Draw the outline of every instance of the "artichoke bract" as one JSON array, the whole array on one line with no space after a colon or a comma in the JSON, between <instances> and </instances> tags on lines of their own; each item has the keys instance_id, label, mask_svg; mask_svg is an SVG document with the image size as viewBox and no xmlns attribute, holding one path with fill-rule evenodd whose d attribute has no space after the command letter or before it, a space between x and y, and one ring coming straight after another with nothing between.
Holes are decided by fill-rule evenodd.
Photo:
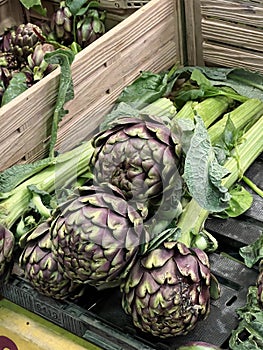
<instances>
[{"instance_id":1,"label":"artichoke bract","mask_svg":"<svg viewBox=\"0 0 263 350\"><path fill-rule=\"evenodd\" d=\"M193 329L199 320L206 318L210 310L210 277L211 279L208 257L205 252L196 248L187 248L183 243L177 242L165 242L164 245L149 252L145 256L141 256L134 264L121 286L122 296L122 306L125 312L130 315L135 326L146 332L158 337L163 338L186 334Z\"/></svg>"},{"instance_id":2,"label":"artichoke bract","mask_svg":"<svg viewBox=\"0 0 263 350\"><path fill-rule=\"evenodd\" d=\"M48 220L38 226L26 239L26 244L19 258L19 263L25 273L25 277L34 288L40 293L46 296L61 300L68 298L74 299L80 296L84 290L83 284L76 283L70 280L65 274L62 268L57 261L51 249L52 245L50 234L50 221Z\"/></svg>"},{"instance_id":3,"label":"artichoke bract","mask_svg":"<svg viewBox=\"0 0 263 350\"><path fill-rule=\"evenodd\" d=\"M180 163L181 149L179 135L175 135L164 123L161 118L153 116L144 116L141 118L124 117L117 120L109 129L97 133L93 138L94 154L91 160L93 166L94 182L97 186L102 182L108 182L116 186L123 192L125 197L131 204L136 206L141 209L142 214L145 218L153 216L157 210L161 210L162 205L166 206L165 211L168 212L167 203L172 203L171 198L180 200L182 182L178 167Z\"/></svg>"},{"instance_id":4,"label":"artichoke bract","mask_svg":"<svg viewBox=\"0 0 263 350\"><path fill-rule=\"evenodd\" d=\"M15 246L15 239L13 233L2 225L0 223L0 279L5 278L6 275L9 274L9 263L12 261L14 248Z\"/></svg>"},{"instance_id":5,"label":"artichoke bract","mask_svg":"<svg viewBox=\"0 0 263 350\"><path fill-rule=\"evenodd\" d=\"M51 231L54 255L56 255L58 262L62 265L67 276L74 281L88 284L101 289L119 284L119 280L126 274L138 251L141 241L147 240L147 234L144 228L142 219L138 212L126 202L119 190L113 186L107 186L102 187L90 186L84 186L79 189L79 195L65 203L61 205L60 212L52 222Z\"/></svg>"}]
</instances>

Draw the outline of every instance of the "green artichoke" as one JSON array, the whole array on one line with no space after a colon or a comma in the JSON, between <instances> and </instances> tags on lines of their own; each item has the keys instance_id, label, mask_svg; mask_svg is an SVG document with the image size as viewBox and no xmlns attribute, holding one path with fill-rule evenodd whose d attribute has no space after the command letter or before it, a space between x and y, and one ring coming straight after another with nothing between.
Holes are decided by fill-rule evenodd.
<instances>
[{"instance_id":1,"label":"green artichoke","mask_svg":"<svg viewBox=\"0 0 263 350\"><path fill-rule=\"evenodd\" d=\"M64 274L63 267L58 263L52 250L52 242L50 238L50 221L48 220L40 224L26 239L26 244L19 258L19 263L25 274L25 277L34 288L40 293L52 298L62 300L67 298L74 299L80 296L84 290L84 285L82 284L73 282Z\"/></svg>"},{"instance_id":2,"label":"green artichoke","mask_svg":"<svg viewBox=\"0 0 263 350\"><path fill-rule=\"evenodd\" d=\"M89 9L82 19L79 20L77 24L77 41L79 45L83 48L84 48L96 40L105 33L105 12L96 10L97 9Z\"/></svg>"},{"instance_id":3,"label":"green artichoke","mask_svg":"<svg viewBox=\"0 0 263 350\"><path fill-rule=\"evenodd\" d=\"M126 313L131 315L134 325L143 331L148 332L155 336L163 338L186 334L193 329L199 320L206 318L210 310L210 282L211 276L208 257L205 252L196 248L187 248L183 243L177 242L167 242L161 246L140 257L134 264L121 286L122 296L122 306Z\"/></svg>"},{"instance_id":4,"label":"green artichoke","mask_svg":"<svg viewBox=\"0 0 263 350\"><path fill-rule=\"evenodd\" d=\"M94 153L91 162L93 166L94 180L94 184L99 184L102 182L108 182L119 188L124 194L126 199L142 211L142 215L147 219L155 215L157 210L161 210L163 204L165 208L164 212L168 213L171 209L167 204L176 203L176 199L180 201L182 182L179 168L181 152L180 140L179 136L172 133L169 127L165 125L161 118L150 116L145 116L140 118L125 117L118 119L112 127L95 135L93 139Z\"/></svg>"},{"instance_id":5,"label":"green artichoke","mask_svg":"<svg viewBox=\"0 0 263 350\"><path fill-rule=\"evenodd\" d=\"M79 195L59 207L60 212L52 222L51 228L51 232L53 247L53 251L60 265L63 266L65 274L74 281L88 284L101 289L119 284L119 280L126 274L138 251L141 242L148 239L143 224L143 220L136 210L128 204L119 190L113 186L107 185L99 187L93 186L84 186L79 189Z\"/></svg>"},{"instance_id":6,"label":"green artichoke","mask_svg":"<svg viewBox=\"0 0 263 350\"><path fill-rule=\"evenodd\" d=\"M34 24L30 23L20 24L17 28L12 30L10 38L10 51L19 61L23 63L27 61L27 57L32 53L36 44L40 43L40 38L42 31L40 27Z\"/></svg>"},{"instance_id":7,"label":"green artichoke","mask_svg":"<svg viewBox=\"0 0 263 350\"><path fill-rule=\"evenodd\" d=\"M51 19L50 29L55 39L56 40L61 43L65 45L68 45L72 43L74 39L73 18L73 16L69 9L66 5L65 1L61 1L60 4L59 8L55 11Z\"/></svg>"},{"instance_id":8,"label":"green artichoke","mask_svg":"<svg viewBox=\"0 0 263 350\"><path fill-rule=\"evenodd\" d=\"M0 279L4 279L9 275L10 271L10 265L12 265L13 253L15 246L15 239L13 233L2 225L0 223Z\"/></svg>"}]
</instances>

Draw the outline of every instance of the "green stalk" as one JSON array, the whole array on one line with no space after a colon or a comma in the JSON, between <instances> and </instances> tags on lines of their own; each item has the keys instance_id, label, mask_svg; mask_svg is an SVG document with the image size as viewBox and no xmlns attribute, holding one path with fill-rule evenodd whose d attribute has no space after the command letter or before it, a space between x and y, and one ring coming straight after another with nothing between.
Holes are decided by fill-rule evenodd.
<instances>
[{"instance_id":1,"label":"green stalk","mask_svg":"<svg viewBox=\"0 0 263 350\"><path fill-rule=\"evenodd\" d=\"M242 179L253 191L261 197L263 198L263 190L258 187L255 183L245 176L243 176Z\"/></svg>"},{"instance_id":2,"label":"green stalk","mask_svg":"<svg viewBox=\"0 0 263 350\"><path fill-rule=\"evenodd\" d=\"M199 103L192 101L187 101L184 105L176 115L176 119L185 119L190 118L194 120L195 112L203 119L204 123L207 128L214 122L224 113L225 113L230 106L234 101L224 96L218 96L216 97L211 97L206 99Z\"/></svg>"},{"instance_id":3,"label":"green stalk","mask_svg":"<svg viewBox=\"0 0 263 350\"><path fill-rule=\"evenodd\" d=\"M231 120L234 124L235 128L241 130L246 126L248 122L254 123L258 119L261 117L263 109L263 102L257 99L249 99L236 108L230 112L225 114L219 121L211 126L208 131L210 138L211 142L214 143L217 141L224 131L227 121L227 120L230 115Z\"/></svg>"},{"instance_id":4,"label":"green stalk","mask_svg":"<svg viewBox=\"0 0 263 350\"><path fill-rule=\"evenodd\" d=\"M225 162L224 167L230 171L230 175L223 179L222 185L229 188L240 178L240 171L244 172L248 169L263 150L263 116L242 136L242 141L235 149L235 154ZM200 207L198 203L193 198L186 206L176 226L181 229L181 236L178 240L191 247L192 233L196 234L200 232L204 224L210 213L210 212L205 209Z\"/></svg>"},{"instance_id":5,"label":"green stalk","mask_svg":"<svg viewBox=\"0 0 263 350\"><path fill-rule=\"evenodd\" d=\"M66 186L75 180L82 174L89 171L89 165L90 159L93 153L93 148L90 141L88 141L70 151L60 155L55 158L56 163L45 168L19 185L11 192L11 196L5 199L0 202L0 224L4 225L6 228L10 229L15 222L26 212L31 196L30 192L27 187L30 185L35 185L41 190L51 193Z\"/></svg>"},{"instance_id":6,"label":"green stalk","mask_svg":"<svg viewBox=\"0 0 263 350\"><path fill-rule=\"evenodd\" d=\"M171 100L167 98L159 98L159 99L153 102L142 109L139 111L144 114L145 114L158 116L172 118L176 115L176 108Z\"/></svg>"}]
</instances>

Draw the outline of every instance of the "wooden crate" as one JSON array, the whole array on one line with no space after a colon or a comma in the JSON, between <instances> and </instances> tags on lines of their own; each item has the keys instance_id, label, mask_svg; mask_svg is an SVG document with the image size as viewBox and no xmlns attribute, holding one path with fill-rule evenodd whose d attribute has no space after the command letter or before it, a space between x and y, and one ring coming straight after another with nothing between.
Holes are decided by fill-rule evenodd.
<instances>
[{"instance_id":1,"label":"wooden crate","mask_svg":"<svg viewBox=\"0 0 263 350\"><path fill-rule=\"evenodd\" d=\"M0 0L0 35L4 34L5 29L21 23L23 23L24 17L24 16L21 4L16 0Z\"/></svg>"},{"instance_id":2,"label":"wooden crate","mask_svg":"<svg viewBox=\"0 0 263 350\"><path fill-rule=\"evenodd\" d=\"M202 65L232 67L238 66L263 73L263 2L259 0L184 0L186 32L187 55L188 65Z\"/></svg>"},{"instance_id":3,"label":"wooden crate","mask_svg":"<svg viewBox=\"0 0 263 350\"><path fill-rule=\"evenodd\" d=\"M81 141L90 137L99 124L103 117L111 108L124 87L128 85L138 77L141 71L149 70L157 72L167 69L177 62L183 63L184 55L181 25L181 0L152 0L147 4L139 9L86 48L77 54L72 66L72 73L74 85L75 97L65 106L69 111L60 124L56 148L62 152L72 148ZM57 69L9 103L0 109L0 144L1 154L0 171L15 163L28 162L44 157L47 151L53 113L59 82L59 69Z\"/></svg>"}]
</instances>

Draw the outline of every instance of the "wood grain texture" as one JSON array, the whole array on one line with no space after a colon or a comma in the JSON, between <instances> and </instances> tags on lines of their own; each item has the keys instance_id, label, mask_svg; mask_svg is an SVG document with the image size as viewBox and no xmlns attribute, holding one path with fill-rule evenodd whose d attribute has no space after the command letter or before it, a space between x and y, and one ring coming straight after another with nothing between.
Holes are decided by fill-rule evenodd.
<instances>
[{"instance_id":1,"label":"wood grain texture","mask_svg":"<svg viewBox=\"0 0 263 350\"><path fill-rule=\"evenodd\" d=\"M263 28L263 5L262 1L238 0L201 0L201 11L203 17L208 17L220 19L234 23L239 23L260 28Z\"/></svg>"},{"instance_id":2,"label":"wood grain texture","mask_svg":"<svg viewBox=\"0 0 263 350\"><path fill-rule=\"evenodd\" d=\"M263 38L263 2L259 0L238 0L234 1L226 0L198 0L199 6L192 7L194 14L190 17L185 14L186 24L186 30L190 36L187 55L188 59L188 64L207 65L218 65L228 67L238 66L262 72ZM186 8L192 0L184 0ZM195 46L190 43L194 41L197 42L198 39L200 44Z\"/></svg>"},{"instance_id":3,"label":"wood grain texture","mask_svg":"<svg viewBox=\"0 0 263 350\"><path fill-rule=\"evenodd\" d=\"M66 107L69 111L61 123L58 135L57 148L62 151L70 149L91 135L99 124L104 114L112 108L114 102L124 87L136 79L142 70L151 70L155 72L167 69L177 62L181 62L183 53L182 44L182 32L179 17L180 0L152 0L109 31L77 55L72 65L72 73L75 97L67 103ZM0 146L1 152L0 171L18 162L29 162L42 157L46 155L47 147L59 80L59 69L57 69L18 97L0 109Z\"/></svg>"},{"instance_id":4,"label":"wood grain texture","mask_svg":"<svg viewBox=\"0 0 263 350\"><path fill-rule=\"evenodd\" d=\"M263 68L262 64L263 60L263 53L255 53L235 48L213 44L208 43L204 43L204 60L207 66L208 65L227 67L242 67L253 71L257 71L263 73Z\"/></svg>"},{"instance_id":5,"label":"wood grain texture","mask_svg":"<svg viewBox=\"0 0 263 350\"><path fill-rule=\"evenodd\" d=\"M250 27L238 24L237 23L234 27L232 23L221 20L211 19L213 20L206 19L202 19L202 30L203 40L206 42L215 42L233 46L250 50L258 51L259 52L263 50L263 29L258 28L250 26Z\"/></svg>"}]
</instances>

